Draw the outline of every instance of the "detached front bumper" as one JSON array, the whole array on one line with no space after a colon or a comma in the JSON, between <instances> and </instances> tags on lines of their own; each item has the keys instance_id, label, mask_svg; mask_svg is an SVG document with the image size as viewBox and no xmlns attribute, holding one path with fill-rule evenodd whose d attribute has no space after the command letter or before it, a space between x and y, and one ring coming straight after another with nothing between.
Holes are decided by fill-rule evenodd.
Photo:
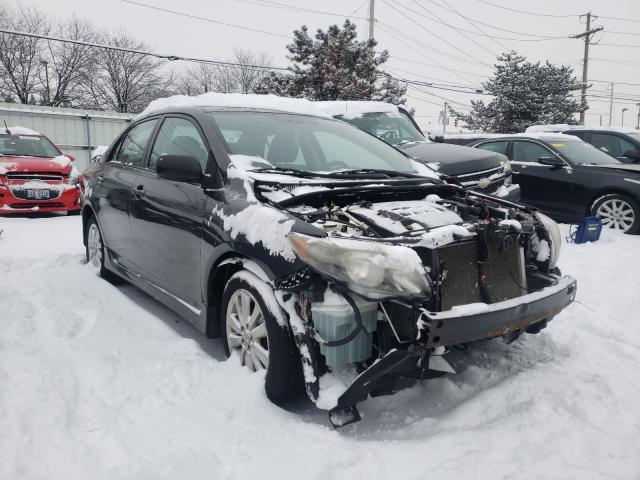
<instances>
[{"instance_id":1,"label":"detached front bumper","mask_svg":"<svg viewBox=\"0 0 640 480\"><path fill-rule=\"evenodd\" d=\"M64 212L80 210L81 207L79 189L75 186L66 184L64 189L56 198L40 199L36 200L19 198L13 194L10 187L6 186L0 186L0 215L43 212Z\"/></svg>"},{"instance_id":2,"label":"detached front bumper","mask_svg":"<svg viewBox=\"0 0 640 480\"><path fill-rule=\"evenodd\" d=\"M390 394L412 385L418 379L426 379L443 375L442 370L429 367L432 348L453 345L522 332L533 325L548 322L575 299L577 288L576 280L569 276L557 277L557 283L520 297L489 305L483 304L466 305L443 312L431 312L422 308L421 313L424 328L421 332L421 339L415 349L391 351L360 374L338 399L337 404L329 413L331 423L337 427L352 423L360 419L356 404L365 400L369 395L374 396Z\"/></svg>"},{"instance_id":3,"label":"detached front bumper","mask_svg":"<svg viewBox=\"0 0 640 480\"><path fill-rule=\"evenodd\" d=\"M577 284L576 280L569 276L558 277L556 284L526 295L490 305L482 304L455 307L449 311L439 312L422 311L423 318L427 323L429 329L426 346L431 347L454 345L503 335L517 331L523 331L530 326L544 320L549 321L575 299Z\"/></svg>"}]
</instances>

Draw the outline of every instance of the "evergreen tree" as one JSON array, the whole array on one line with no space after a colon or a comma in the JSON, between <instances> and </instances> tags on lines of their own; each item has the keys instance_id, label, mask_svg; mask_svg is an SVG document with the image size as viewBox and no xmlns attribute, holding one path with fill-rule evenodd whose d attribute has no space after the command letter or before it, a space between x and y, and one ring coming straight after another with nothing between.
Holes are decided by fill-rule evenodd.
<instances>
[{"instance_id":1,"label":"evergreen tree","mask_svg":"<svg viewBox=\"0 0 640 480\"><path fill-rule=\"evenodd\" d=\"M498 57L493 78L483 84L483 88L494 97L487 105L482 101L472 101L472 111L468 114L452 111L455 116L467 123L468 128L485 132L508 133L524 132L527 127L536 124L555 124L559 123L576 124L573 115L586 109L586 105L571 96L571 92L581 89L581 84L573 74L573 70L566 66L555 66L547 62L543 65L526 61L526 57L518 55L514 50Z\"/></svg>"},{"instance_id":2,"label":"evergreen tree","mask_svg":"<svg viewBox=\"0 0 640 480\"><path fill-rule=\"evenodd\" d=\"M311 37L306 26L294 32L294 40L287 48L289 52L288 58L293 62L287 74L271 73L256 89L256 93L271 93L314 100L372 100L387 101L397 104L403 103L406 87L380 70L381 66L387 61L389 56L386 50L376 53L375 48L376 44L375 40L357 41L356 25L346 20L342 28L336 25L330 26L326 32L320 29Z\"/></svg>"}]
</instances>

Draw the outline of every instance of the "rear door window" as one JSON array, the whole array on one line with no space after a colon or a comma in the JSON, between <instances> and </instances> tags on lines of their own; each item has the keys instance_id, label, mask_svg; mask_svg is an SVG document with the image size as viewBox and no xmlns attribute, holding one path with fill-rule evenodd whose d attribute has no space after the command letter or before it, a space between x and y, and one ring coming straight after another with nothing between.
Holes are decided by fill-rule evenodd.
<instances>
[{"instance_id":1,"label":"rear door window","mask_svg":"<svg viewBox=\"0 0 640 480\"><path fill-rule=\"evenodd\" d=\"M538 159L541 157L549 157L554 155L550 150L536 143L525 141L515 141L513 151L513 161L533 163L538 163Z\"/></svg>"},{"instance_id":2,"label":"rear door window","mask_svg":"<svg viewBox=\"0 0 640 480\"><path fill-rule=\"evenodd\" d=\"M131 128L125 135L121 143L117 153L111 160L127 165L142 167L144 163L144 153L147 145L157 123L157 119L153 119L139 124Z\"/></svg>"},{"instance_id":3,"label":"rear door window","mask_svg":"<svg viewBox=\"0 0 640 480\"><path fill-rule=\"evenodd\" d=\"M615 135L608 134L604 133L593 133L592 136L591 143L597 148L615 157L619 157L623 155L624 150L623 149L624 147L622 143L623 139Z\"/></svg>"},{"instance_id":4,"label":"rear door window","mask_svg":"<svg viewBox=\"0 0 640 480\"><path fill-rule=\"evenodd\" d=\"M499 153L507 155L506 154L508 143L507 141L501 141L497 142L490 142L481 144L476 147L483 150L485 150Z\"/></svg>"}]
</instances>

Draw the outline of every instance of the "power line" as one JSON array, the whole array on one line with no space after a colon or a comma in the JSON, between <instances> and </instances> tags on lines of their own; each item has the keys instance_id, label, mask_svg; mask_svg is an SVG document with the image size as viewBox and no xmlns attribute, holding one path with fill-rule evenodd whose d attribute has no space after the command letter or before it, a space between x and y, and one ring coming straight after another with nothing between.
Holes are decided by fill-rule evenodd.
<instances>
[{"instance_id":1,"label":"power line","mask_svg":"<svg viewBox=\"0 0 640 480\"><path fill-rule=\"evenodd\" d=\"M365 17L356 17L352 14L348 15L320 10L312 9L268 0L235 0L239 2L266 7L270 7L301 12L305 12L343 18L354 18L360 20L365 20Z\"/></svg>"},{"instance_id":2,"label":"power line","mask_svg":"<svg viewBox=\"0 0 640 480\"><path fill-rule=\"evenodd\" d=\"M411 0L412 2L426 12L431 14L437 20L453 30L460 35L466 39L477 44L481 48L490 54L495 57L497 56L495 53L479 43L474 42L471 38L467 36L461 28L452 26L433 12L429 12L424 6L415 0ZM431 20L434 21L434 19L415 11L404 5L402 5L404 8ZM438 4L431 2L438 6Z\"/></svg>"},{"instance_id":3,"label":"power line","mask_svg":"<svg viewBox=\"0 0 640 480\"><path fill-rule=\"evenodd\" d=\"M171 61L184 61L210 64L234 68L249 68L265 70L289 71L287 67L277 67L216 60L202 59L191 57L185 57L168 54L161 54L140 50L107 45L57 37L49 35L30 33L0 28L0 33L15 35L73 44L95 48L118 51L154 57L160 59Z\"/></svg>"},{"instance_id":4,"label":"power line","mask_svg":"<svg viewBox=\"0 0 640 480\"><path fill-rule=\"evenodd\" d=\"M614 82L617 86L618 84L623 85L636 86L640 86L640 83L638 83L622 82L616 81ZM605 81L603 80L590 79L590 82L596 82L610 84L612 83L610 80Z\"/></svg>"},{"instance_id":5,"label":"power line","mask_svg":"<svg viewBox=\"0 0 640 480\"><path fill-rule=\"evenodd\" d=\"M394 27L387 23L377 19L377 24L381 24L394 31L398 35L404 38L408 41L413 43L424 49L432 51L446 58L448 58L462 62L469 63L468 59L457 56L438 49L426 43L420 41L407 34L401 30ZM432 61L436 61L432 59ZM479 62L475 62L479 64Z\"/></svg>"},{"instance_id":6,"label":"power line","mask_svg":"<svg viewBox=\"0 0 640 480\"><path fill-rule=\"evenodd\" d=\"M446 67L442 65L438 62L430 57L426 56L422 50L417 49L409 43L396 35L384 26L387 24L383 24L379 20L377 23L380 29L415 52L419 55L433 63L426 64L434 68L436 68L452 72L455 76L465 81L469 81L469 78L464 78L461 74L468 73Z\"/></svg>"},{"instance_id":7,"label":"power line","mask_svg":"<svg viewBox=\"0 0 640 480\"><path fill-rule=\"evenodd\" d=\"M462 18L470 25L477 30L484 36L490 39L496 44L505 50L509 50L509 48L502 43L497 40L496 38L489 35L482 29L475 24L465 16L461 14L458 10L451 6L446 0L441 0L448 8L449 6L448 10L453 12ZM446 8L439 4L438 5L442 8Z\"/></svg>"},{"instance_id":8,"label":"power line","mask_svg":"<svg viewBox=\"0 0 640 480\"><path fill-rule=\"evenodd\" d=\"M120 0L122 2L150 9L184 17L208 22L225 26L254 32L289 39L291 37L277 33L244 26L216 20L209 18L185 13L177 11L137 2L132 0Z\"/></svg>"},{"instance_id":9,"label":"power line","mask_svg":"<svg viewBox=\"0 0 640 480\"><path fill-rule=\"evenodd\" d=\"M436 3L435 4L446 10L455 13L463 18L482 33L478 33L456 27L461 30L474 35L482 35L495 41L495 39L501 40L525 42L531 42L554 41L565 39L568 37L566 36L543 36L507 30L485 23L475 20L470 17L464 15L450 5L445 0L441 0L450 7L446 8ZM480 24L495 29L528 36L533 38L520 38L497 36L488 34L487 32L481 29L476 24ZM509 48L497 42L504 48L507 49ZM433 0L428 0L433 3Z\"/></svg>"},{"instance_id":10,"label":"power line","mask_svg":"<svg viewBox=\"0 0 640 480\"><path fill-rule=\"evenodd\" d=\"M548 14L532 12L514 9L497 4L484 0L477 0L481 3L487 4L501 9L519 13L529 15L547 17L564 18L577 17L580 15L572 14L563 15L553 14Z\"/></svg>"},{"instance_id":11,"label":"power line","mask_svg":"<svg viewBox=\"0 0 640 480\"><path fill-rule=\"evenodd\" d=\"M607 33L611 34L628 35L636 36L640 36L640 33L626 32L615 31L609 30L607 28Z\"/></svg>"},{"instance_id":12,"label":"power line","mask_svg":"<svg viewBox=\"0 0 640 480\"><path fill-rule=\"evenodd\" d=\"M399 57L394 55L390 55L389 58L393 59L407 62L417 64L428 66L433 66L433 65L425 62L421 62L416 60L404 58L405 57ZM455 71L471 75L478 77L487 78L491 78L491 76L485 75L469 72L457 70L452 70ZM441 81L443 80L438 80Z\"/></svg>"},{"instance_id":13,"label":"power line","mask_svg":"<svg viewBox=\"0 0 640 480\"><path fill-rule=\"evenodd\" d=\"M640 19L632 19L616 17L600 16L600 18L614 20L630 22L636 23L640 23Z\"/></svg>"},{"instance_id":14,"label":"power line","mask_svg":"<svg viewBox=\"0 0 640 480\"><path fill-rule=\"evenodd\" d=\"M625 47L636 48L640 48L640 45L621 44L617 44L603 43L597 42L599 43L595 43L592 45L606 46Z\"/></svg>"},{"instance_id":15,"label":"power line","mask_svg":"<svg viewBox=\"0 0 640 480\"><path fill-rule=\"evenodd\" d=\"M391 4L386 0L382 0L385 4L410 21L426 32L460 52L465 55L472 59L475 63L480 63L486 66L490 65L483 62L478 62L474 56L463 50L458 47L452 43L444 39L438 35L432 32L421 24Z\"/></svg>"}]
</instances>

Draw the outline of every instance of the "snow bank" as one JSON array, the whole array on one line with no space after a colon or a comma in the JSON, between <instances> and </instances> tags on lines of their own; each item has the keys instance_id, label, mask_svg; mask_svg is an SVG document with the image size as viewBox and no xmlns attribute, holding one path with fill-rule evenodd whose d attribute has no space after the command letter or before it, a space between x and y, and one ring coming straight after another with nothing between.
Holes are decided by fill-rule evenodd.
<instances>
[{"instance_id":1,"label":"snow bank","mask_svg":"<svg viewBox=\"0 0 640 480\"><path fill-rule=\"evenodd\" d=\"M366 101L318 101L314 104L321 110L332 117L341 116L347 120L361 117L370 113L385 113L398 116L400 114L397 106L386 102Z\"/></svg>"},{"instance_id":2,"label":"snow bank","mask_svg":"<svg viewBox=\"0 0 640 480\"><path fill-rule=\"evenodd\" d=\"M151 102L147 107L137 118L148 115L153 112L167 108L201 107L205 108L230 107L253 109L268 110L330 118L330 116L318 108L314 103L304 99L281 97L274 95L265 95L209 92L196 96L177 95L158 99Z\"/></svg>"}]
</instances>

